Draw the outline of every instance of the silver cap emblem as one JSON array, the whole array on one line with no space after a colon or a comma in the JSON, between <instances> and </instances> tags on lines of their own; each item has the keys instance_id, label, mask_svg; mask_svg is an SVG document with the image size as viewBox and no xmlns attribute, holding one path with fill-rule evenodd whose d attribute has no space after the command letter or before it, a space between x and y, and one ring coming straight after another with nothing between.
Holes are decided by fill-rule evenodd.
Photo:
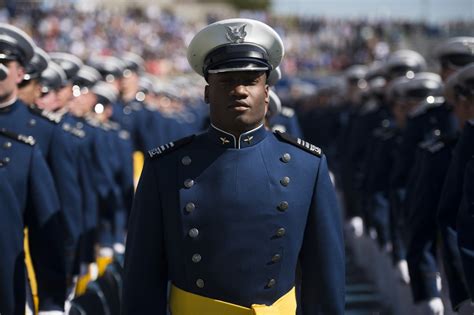
<instances>
[{"instance_id":1,"label":"silver cap emblem","mask_svg":"<svg viewBox=\"0 0 474 315\"><path fill-rule=\"evenodd\" d=\"M227 31L226 33L226 37L230 42L235 43L243 43L246 36L247 36L247 32L245 30L246 24L242 24L244 25L236 26L237 27L226 26Z\"/></svg>"}]
</instances>

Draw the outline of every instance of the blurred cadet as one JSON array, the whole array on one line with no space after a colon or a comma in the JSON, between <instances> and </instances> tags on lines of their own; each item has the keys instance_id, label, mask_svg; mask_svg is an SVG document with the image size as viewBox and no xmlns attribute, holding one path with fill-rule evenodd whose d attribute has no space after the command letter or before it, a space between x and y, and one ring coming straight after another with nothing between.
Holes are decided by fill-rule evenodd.
<instances>
[{"instance_id":1,"label":"blurred cadet","mask_svg":"<svg viewBox=\"0 0 474 315\"><path fill-rule=\"evenodd\" d=\"M112 260L114 255L113 242L113 221L103 219L99 226L99 218L113 218L116 211L124 211L123 199L119 185L116 179L117 157L115 153L114 143L110 141L109 132L98 119L95 110L99 110L97 94L91 91L101 79L100 73L94 68L84 65L77 73L73 79L73 97L70 102L69 109L76 119L75 127L84 130L85 136L83 141L84 151L92 169L92 179L97 199L97 215L88 217L88 225L84 242L84 257L80 272L81 276L76 290L76 294L84 293L87 283L98 276ZM95 246L101 242L108 244L103 246L98 246L96 254Z\"/></svg>"},{"instance_id":2,"label":"blurred cadet","mask_svg":"<svg viewBox=\"0 0 474 315\"><path fill-rule=\"evenodd\" d=\"M47 67L50 59L47 53L40 48L35 46L34 50L34 54L33 58L29 61L25 68L25 74L23 80L19 85L19 89L18 96L25 104L34 104L35 100L41 97L41 86L39 80L41 74Z\"/></svg>"},{"instance_id":3,"label":"blurred cadet","mask_svg":"<svg viewBox=\"0 0 474 315\"><path fill-rule=\"evenodd\" d=\"M456 153L459 154L458 167L462 168L465 163L464 172L457 174L464 177L462 196L457 221L457 229L459 234L458 241L462 263L468 290L471 301L474 301L474 254L473 256L474 240L473 229L474 221L474 149L472 144L474 143L474 62L468 65L457 72L457 84L456 88L459 96L459 101L454 112L459 112L460 122L463 123L463 129Z\"/></svg>"},{"instance_id":4,"label":"blurred cadet","mask_svg":"<svg viewBox=\"0 0 474 315\"><path fill-rule=\"evenodd\" d=\"M230 19L214 23L201 30L192 40L188 49L188 60L193 69L206 79L205 98L210 105L211 125L207 131L150 150L135 197L127 239L123 301L123 314L167 314L167 283L171 282L169 302L171 312L175 315L200 314L295 314L297 306L295 296L295 274L297 262L302 266L301 314L343 314L345 273L343 239L339 211L333 186L329 177L326 160L320 149L304 141L279 132L271 133L263 125L269 101L267 79L268 73L279 65L283 56L283 44L277 33L266 24L251 19Z\"/></svg>"},{"instance_id":5,"label":"blurred cadet","mask_svg":"<svg viewBox=\"0 0 474 315\"><path fill-rule=\"evenodd\" d=\"M469 155L466 155L461 148L462 139L459 145L455 148L441 196L438 209L438 223L441 234L442 246L442 258L448 284L451 303L454 310L458 309L463 302L469 298L464 275L461 264L456 227L456 220L462 196L463 184L463 174ZM441 74L445 79L450 74L456 71L474 61L474 37L456 37L448 40L438 48L437 53L441 66ZM466 121L466 119L459 120L462 115L462 109L465 108L466 99L460 94L458 88L455 87L454 113L458 117L459 128L463 127L462 123Z\"/></svg>"},{"instance_id":6,"label":"blurred cadet","mask_svg":"<svg viewBox=\"0 0 474 315\"><path fill-rule=\"evenodd\" d=\"M361 105L361 98L362 92L367 86L365 78L368 68L364 65L354 65L345 70L344 75L347 89L345 98L341 107L340 121L341 125L341 133L338 142L338 153L339 164L341 168L340 173L341 177L339 181L343 194L345 217L353 228L356 235L361 236L363 232L363 225L361 216L357 209L356 193L353 186L352 177L353 173L351 169L352 163L348 157L349 153L349 148L348 144L353 134L354 123Z\"/></svg>"},{"instance_id":7,"label":"blurred cadet","mask_svg":"<svg viewBox=\"0 0 474 315\"><path fill-rule=\"evenodd\" d=\"M369 201L370 197L367 188L367 179L374 163L381 162L374 156L373 145L374 138L372 136L376 129L383 128L389 123L390 112L385 99L385 84L386 86L385 74L390 74L390 70L385 70L382 64L376 62L370 65L368 68L363 81L366 87L363 93L364 100L356 115L353 119L351 133L347 147L347 161L346 170L350 172L350 179L352 188L355 192L356 197L354 200L357 204L353 206L356 210L358 214L364 221L365 228L370 225L368 213L369 209Z\"/></svg>"},{"instance_id":8,"label":"blurred cadet","mask_svg":"<svg viewBox=\"0 0 474 315\"><path fill-rule=\"evenodd\" d=\"M62 312L64 307L66 279L66 272L64 262L65 255L69 254L73 244L74 229L71 223L77 213L75 205L81 204L72 191L64 191L74 185L73 176L70 181L64 183L60 181L59 177L47 184L49 174L46 166L37 179L42 182L38 186L50 194L46 196L41 193L26 193L30 176L15 173L30 170L22 166L15 166L11 163L11 181L17 185L12 185L23 210L27 211L26 206L31 198L43 196L50 206L57 196L54 187L60 189L61 212L55 207L40 205L34 210L39 212L31 214L35 220L32 227L32 235L29 241L32 245L31 254L35 269L40 311ZM34 56L34 45L29 36L15 27L5 24L0 24L0 56L4 66L2 70L7 75L2 75L3 79L0 83L0 127L19 134L35 136L39 146L35 151L34 160L41 164L41 159L37 157L42 151L49 162L51 170L57 175L61 174L62 178L68 180L69 172L73 170L72 166L67 163L71 160L59 143L57 152L50 143L55 139L63 139L61 134L52 128L47 121L40 118L28 110L26 105L18 99L18 86L24 78L24 68ZM12 150L11 154L19 154L30 149L25 145L23 150ZM30 165L33 152L29 151L29 158L25 157L26 165ZM15 163L18 159L11 157L4 157L9 162ZM65 253L63 246L64 239L67 243L67 249ZM11 148L11 143L6 145L6 149ZM29 191L35 191L39 188L33 188ZM10 151L3 153L10 155Z\"/></svg>"},{"instance_id":9,"label":"blurred cadet","mask_svg":"<svg viewBox=\"0 0 474 315\"><path fill-rule=\"evenodd\" d=\"M0 312L6 314L24 314L26 302L26 283L23 244L23 232L24 224L22 216L22 211L16 197L5 169L6 163L0 160L0 198L2 201L0 208L0 214L2 218L0 225L0 251L3 255L0 259ZM0 140L4 140L1 135Z\"/></svg>"},{"instance_id":10,"label":"blurred cadet","mask_svg":"<svg viewBox=\"0 0 474 315\"><path fill-rule=\"evenodd\" d=\"M469 119L474 118L472 107L472 82L468 79L471 74L472 77L472 63L456 72L449 77L448 82L454 80L453 88L455 92L454 100L454 111L461 125L462 133L460 138L454 150L444 184L438 209L438 223L441 229L443 245L443 260L446 272L451 300L453 309L458 311L463 315L465 308L469 309L469 303L467 303L469 296L469 281L467 276L470 271L462 268L461 254L466 254L465 248L461 247L461 253L458 250L457 243L461 244L463 242L457 237L458 231L456 228L456 215L458 218L458 226L462 229L467 227L470 223L469 215L461 214L466 209L470 209L464 203L463 191L469 184L469 180L465 173L468 173L468 164L474 153L472 149L473 133L473 129Z\"/></svg>"},{"instance_id":11,"label":"blurred cadet","mask_svg":"<svg viewBox=\"0 0 474 315\"><path fill-rule=\"evenodd\" d=\"M2 252L2 261L8 264L2 271L2 291L0 291L0 310L6 314L25 314L25 298L29 298L28 309L33 310L29 289L26 280L25 259L23 249L23 227L28 227L28 241L31 260L35 272L37 289L39 300L39 314L63 314L64 303L66 290L66 277L63 247L62 231L59 204L52 177L39 148L32 137L13 133L2 128L0 132L0 141L4 149L0 154L2 176L7 180L14 195L19 212L15 214L9 213L12 221L8 221L8 216L2 217L2 233L8 231L12 232L6 238L2 238L1 243L8 242L8 250ZM8 200L2 198L2 210L8 205L12 205ZM2 186L2 194L7 193L7 186ZM8 290L4 285L9 286Z\"/></svg>"},{"instance_id":12,"label":"blurred cadet","mask_svg":"<svg viewBox=\"0 0 474 315\"><path fill-rule=\"evenodd\" d=\"M285 132L300 139L303 135L299 122L294 109L290 107L286 106L280 105L280 110L272 116L269 120L269 125L271 130L274 131L279 130L277 131ZM267 83L270 87L275 86L277 82L281 79L281 72L280 68L278 68L272 71L271 70ZM273 98L278 96L275 92ZM281 99L280 102L281 105Z\"/></svg>"},{"instance_id":13,"label":"blurred cadet","mask_svg":"<svg viewBox=\"0 0 474 315\"><path fill-rule=\"evenodd\" d=\"M116 254L124 254L125 229L126 221L130 212L134 189L133 184L133 163L132 159L133 149L130 134L117 123L109 120L112 114L112 104L116 101L119 96L119 91L110 84L100 81L92 87L91 91L96 97L96 102L94 109L97 119L101 124L105 131L112 150L117 152L113 155L115 159L110 159L113 175L120 190L120 196L122 199L121 208L117 208L112 212L101 212L99 218L100 229L99 232L99 246L114 248Z\"/></svg>"},{"instance_id":14,"label":"blurred cadet","mask_svg":"<svg viewBox=\"0 0 474 315\"><path fill-rule=\"evenodd\" d=\"M72 80L76 75L83 65L82 61L77 57L71 54L60 52L54 52L49 54L52 61L59 65L66 75L66 82L58 92L57 94L59 109L57 110L60 114L68 111L67 106L69 102L73 96L73 89Z\"/></svg>"},{"instance_id":15,"label":"blurred cadet","mask_svg":"<svg viewBox=\"0 0 474 315\"><path fill-rule=\"evenodd\" d=\"M49 112L54 112L61 108L58 96L59 91L66 85L67 81L66 75L60 66L51 61L50 61L47 68L42 72L39 81L41 88L41 96L37 98L35 102L38 107ZM58 116L62 118L59 114Z\"/></svg>"}]
</instances>

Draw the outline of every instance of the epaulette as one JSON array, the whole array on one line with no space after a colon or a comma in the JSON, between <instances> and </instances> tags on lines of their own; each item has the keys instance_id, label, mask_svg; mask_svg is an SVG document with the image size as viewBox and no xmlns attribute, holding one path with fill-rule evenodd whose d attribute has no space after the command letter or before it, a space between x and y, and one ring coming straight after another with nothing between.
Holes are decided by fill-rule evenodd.
<instances>
[{"instance_id":1,"label":"epaulette","mask_svg":"<svg viewBox=\"0 0 474 315\"><path fill-rule=\"evenodd\" d=\"M439 151L443 148L445 147L445 143L442 141L436 141L427 147L427 150L431 153L435 153Z\"/></svg>"},{"instance_id":2,"label":"epaulette","mask_svg":"<svg viewBox=\"0 0 474 315\"><path fill-rule=\"evenodd\" d=\"M278 131L282 132L286 132L286 127L284 125L278 124L276 124L271 127L271 128L273 132Z\"/></svg>"},{"instance_id":3,"label":"epaulette","mask_svg":"<svg viewBox=\"0 0 474 315\"><path fill-rule=\"evenodd\" d=\"M376 100L373 100L366 102L363 106L360 111L360 115L362 116L366 115L375 111L380 107L378 102L374 101Z\"/></svg>"},{"instance_id":4,"label":"epaulette","mask_svg":"<svg viewBox=\"0 0 474 315\"><path fill-rule=\"evenodd\" d=\"M439 141L439 138L430 138L428 139L423 141L418 144L418 147L421 149L425 150L429 150L430 147L435 143Z\"/></svg>"},{"instance_id":5,"label":"epaulette","mask_svg":"<svg viewBox=\"0 0 474 315\"><path fill-rule=\"evenodd\" d=\"M58 124L59 124L62 118L62 115L49 111L40 109L34 105L30 105L29 108L30 111L34 114L42 117L53 123Z\"/></svg>"},{"instance_id":6,"label":"epaulette","mask_svg":"<svg viewBox=\"0 0 474 315\"><path fill-rule=\"evenodd\" d=\"M277 130L274 132L277 137L281 140L296 146L310 153L319 157L323 156L322 155L322 150L318 147L303 140L299 138L295 138L286 133L281 132Z\"/></svg>"},{"instance_id":7,"label":"epaulette","mask_svg":"<svg viewBox=\"0 0 474 315\"><path fill-rule=\"evenodd\" d=\"M377 127L373 132L373 136L379 139L384 141L388 140L392 138L396 135L396 128L390 127Z\"/></svg>"},{"instance_id":8,"label":"epaulette","mask_svg":"<svg viewBox=\"0 0 474 315\"><path fill-rule=\"evenodd\" d=\"M85 121L91 126L96 128L100 128L101 126L100 122L98 120L94 119L91 117L85 117Z\"/></svg>"},{"instance_id":9,"label":"epaulette","mask_svg":"<svg viewBox=\"0 0 474 315\"><path fill-rule=\"evenodd\" d=\"M282 106L281 110L281 114L286 117L291 118L295 115L295 110L292 108L284 106Z\"/></svg>"},{"instance_id":10,"label":"epaulette","mask_svg":"<svg viewBox=\"0 0 474 315\"><path fill-rule=\"evenodd\" d=\"M34 146L36 142L33 136L29 136L13 133L15 132L8 131L4 128L1 128L0 130L0 134L1 134L7 137L29 145L32 146Z\"/></svg>"},{"instance_id":11,"label":"epaulette","mask_svg":"<svg viewBox=\"0 0 474 315\"><path fill-rule=\"evenodd\" d=\"M79 138L84 138L85 136L85 131L81 129L76 128L72 126L68 123L64 123L62 126L62 129L67 132Z\"/></svg>"},{"instance_id":12,"label":"epaulette","mask_svg":"<svg viewBox=\"0 0 474 315\"><path fill-rule=\"evenodd\" d=\"M189 143L194 139L195 135L192 135L181 139L174 142L170 142L164 145L155 148L148 151L148 154L150 158L155 158L159 156L161 156L166 153L169 153Z\"/></svg>"}]
</instances>

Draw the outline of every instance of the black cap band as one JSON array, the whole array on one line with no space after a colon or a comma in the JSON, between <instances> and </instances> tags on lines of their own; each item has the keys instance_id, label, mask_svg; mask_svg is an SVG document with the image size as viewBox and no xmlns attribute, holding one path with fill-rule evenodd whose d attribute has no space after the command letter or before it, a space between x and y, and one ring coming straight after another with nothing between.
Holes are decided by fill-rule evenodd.
<instances>
[{"instance_id":1,"label":"black cap band","mask_svg":"<svg viewBox=\"0 0 474 315\"><path fill-rule=\"evenodd\" d=\"M255 69L256 70L270 70L273 68L268 61L269 57L266 51L258 45L252 44L230 44L218 47L208 54L204 61L203 68L204 73L206 76L209 70L213 70L229 68L236 68L244 70L242 71Z\"/></svg>"}]
</instances>

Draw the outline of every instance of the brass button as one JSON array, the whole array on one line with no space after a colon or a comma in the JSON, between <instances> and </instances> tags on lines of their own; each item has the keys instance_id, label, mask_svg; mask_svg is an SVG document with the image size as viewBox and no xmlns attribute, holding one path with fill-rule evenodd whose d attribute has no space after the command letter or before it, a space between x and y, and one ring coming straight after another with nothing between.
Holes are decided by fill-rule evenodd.
<instances>
[{"instance_id":1,"label":"brass button","mask_svg":"<svg viewBox=\"0 0 474 315\"><path fill-rule=\"evenodd\" d=\"M11 148L12 144L12 143L8 141L4 143L3 146L6 150L7 149Z\"/></svg>"},{"instance_id":2,"label":"brass button","mask_svg":"<svg viewBox=\"0 0 474 315\"><path fill-rule=\"evenodd\" d=\"M190 188L194 185L194 180L190 179L186 179L184 182L184 186L189 189Z\"/></svg>"},{"instance_id":3,"label":"brass button","mask_svg":"<svg viewBox=\"0 0 474 315\"><path fill-rule=\"evenodd\" d=\"M203 288L204 286L204 280L202 279L197 279L196 282L196 286L199 288Z\"/></svg>"},{"instance_id":4,"label":"brass button","mask_svg":"<svg viewBox=\"0 0 474 315\"><path fill-rule=\"evenodd\" d=\"M286 211L288 209L289 205L287 201L283 201L278 205L278 209L281 211Z\"/></svg>"},{"instance_id":5,"label":"brass button","mask_svg":"<svg viewBox=\"0 0 474 315\"><path fill-rule=\"evenodd\" d=\"M195 204L191 202L190 202L186 204L185 208L186 212L190 213L194 211L195 209Z\"/></svg>"},{"instance_id":6,"label":"brass button","mask_svg":"<svg viewBox=\"0 0 474 315\"><path fill-rule=\"evenodd\" d=\"M200 262L202 258L200 254L194 254L192 257L192 261L195 263L199 263Z\"/></svg>"},{"instance_id":7,"label":"brass button","mask_svg":"<svg viewBox=\"0 0 474 315\"><path fill-rule=\"evenodd\" d=\"M276 283L276 280L272 278L272 279L269 280L267 284L268 289L269 288L273 287Z\"/></svg>"},{"instance_id":8,"label":"brass button","mask_svg":"<svg viewBox=\"0 0 474 315\"><path fill-rule=\"evenodd\" d=\"M28 122L29 126L35 126L36 124L36 120L34 119L30 119L29 124Z\"/></svg>"},{"instance_id":9,"label":"brass button","mask_svg":"<svg viewBox=\"0 0 474 315\"><path fill-rule=\"evenodd\" d=\"M276 233L276 234L278 237L282 237L284 236L286 232L285 228L279 228Z\"/></svg>"},{"instance_id":10,"label":"brass button","mask_svg":"<svg viewBox=\"0 0 474 315\"><path fill-rule=\"evenodd\" d=\"M285 186L285 187L289 185L290 181L290 178L286 176L284 177L280 180L281 185Z\"/></svg>"},{"instance_id":11,"label":"brass button","mask_svg":"<svg viewBox=\"0 0 474 315\"><path fill-rule=\"evenodd\" d=\"M281 158L284 163L288 163L291 159L291 155L288 153L284 153L286 154L283 154L282 158Z\"/></svg>"},{"instance_id":12,"label":"brass button","mask_svg":"<svg viewBox=\"0 0 474 315\"><path fill-rule=\"evenodd\" d=\"M182 164L186 166L190 165L192 161L190 157L188 156L186 156L181 159Z\"/></svg>"},{"instance_id":13,"label":"brass button","mask_svg":"<svg viewBox=\"0 0 474 315\"><path fill-rule=\"evenodd\" d=\"M281 260L281 256L280 254L277 254L273 255L272 259L271 259L273 263L276 263L280 261Z\"/></svg>"},{"instance_id":14,"label":"brass button","mask_svg":"<svg viewBox=\"0 0 474 315\"><path fill-rule=\"evenodd\" d=\"M199 233L199 230L197 228L193 228L189 230L188 234L191 238L195 238L198 237Z\"/></svg>"}]
</instances>

